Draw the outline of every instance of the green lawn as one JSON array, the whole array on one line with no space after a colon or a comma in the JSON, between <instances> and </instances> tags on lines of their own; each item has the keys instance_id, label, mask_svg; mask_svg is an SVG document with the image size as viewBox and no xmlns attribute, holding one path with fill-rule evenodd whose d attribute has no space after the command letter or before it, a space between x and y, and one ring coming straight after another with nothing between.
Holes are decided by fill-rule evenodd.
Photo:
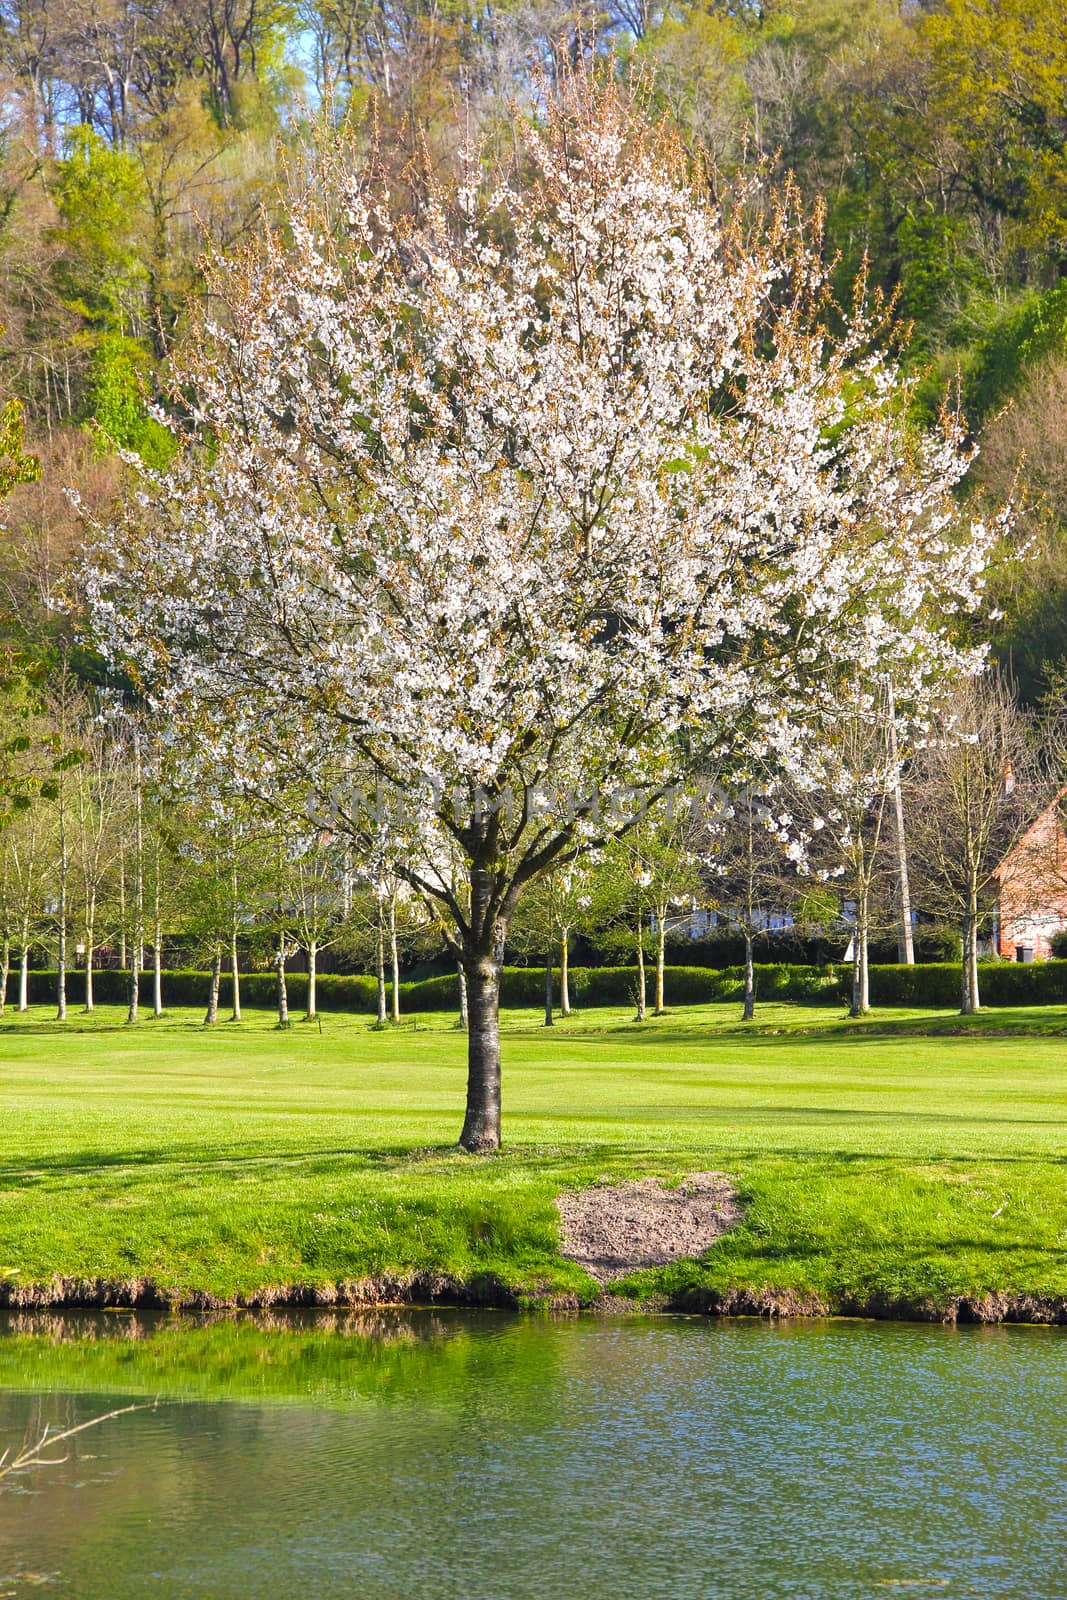
<instances>
[{"instance_id":1,"label":"green lawn","mask_svg":"<svg viewBox=\"0 0 1067 1600\"><path fill-rule=\"evenodd\" d=\"M1067 1296L1067 1011L993 1011L966 1025L946 1013L891 1012L851 1025L826 1007L764 1006L757 1028L742 1028L735 1005L689 1007L639 1027L623 1011L593 1010L547 1033L529 1012L505 1016L505 1153L487 1160L458 1154L466 1039L440 1015L378 1033L363 1020L333 1016L280 1033L265 1014L205 1031L191 1012L125 1029L117 1009L55 1026L44 1009L0 1025L0 1274L26 1285L62 1275L151 1278L169 1292L202 1289L224 1297L264 1287L434 1268L466 1279L487 1272L526 1292L590 1289L589 1279L558 1256L553 1195L599 1177L720 1169L732 1175L748 1205L745 1222L702 1263L644 1275L632 1288L676 1288L683 1282L907 1299L1000 1289Z\"/></svg>"}]
</instances>

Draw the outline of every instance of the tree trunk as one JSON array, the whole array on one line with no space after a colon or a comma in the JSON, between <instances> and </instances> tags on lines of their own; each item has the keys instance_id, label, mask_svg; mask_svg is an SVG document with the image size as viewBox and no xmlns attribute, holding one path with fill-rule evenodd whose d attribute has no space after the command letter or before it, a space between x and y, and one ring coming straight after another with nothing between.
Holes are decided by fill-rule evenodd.
<instances>
[{"instance_id":1,"label":"tree trunk","mask_svg":"<svg viewBox=\"0 0 1067 1600\"><path fill-rule=\"evenodd\" d=\"M205 1017L205 1025L217 1024L218 1016L219 993L222 962L222 945L216 945L213 951L207 1011Z\"/></svg>"},{"instance_id":2,"label":"tree trunk","mask_svg":"<svg viewBox=\"0 0 1067 1600\"><path fill-rule=\"evenodd\" d=\"M752 934L747 926L744 933L745 944L745 969L743 1011L743 1021L752 1021L754 1017L755 1001L755 984L753 946Z\"/></svg>"},{"instance_id":3,"label":"tree trunk","mask_svg":"<svg viewBox=\"0 0 1067 1600\"><path fill-rule=\"evenodd\" d=\"M275 956L278 1027L284 1029L289 1027L289 1019L286 968L287 953L284 938L280 938Z\"/></svg>"},{"instance_id":4,"label":"tree trunk","mask_svg":"<svg viewBox=\"0 0 1067 1600\"><path fill-rule=\"evenodd\" d=\"M84 1010L88 1013L93 1012L95 1007L94 982L94 947L95 929L91 919L84 930L85 938L85 995Z\"/></svg>"},{"instance_id":5,"label":"tree trunk","mask_svg":"<svg viewBox=\"0 0 1067 1600\"><path fill-rule=\"evenodd\" d=\"M391 985L391 995L392 1003L391 1012L392 1020L396 1025L401 1021L399 962L396 922L396 901L395 894L390 901L390 927Z\"/></svg>"},{"instance_id":6,"label":"tree trunk","mask_svg":"<svg viewBox=\"0 0 1067 1600\"><path fill-rule=\"evenodd\" d=\"M468 993L468 1075L466 1114L460 1138L460 1146L472 1153L484 1153L499 1149L501 1133L499 1010L499 966L492 956L483 953L465 954L464 961Z\"/></svg>"},{"instance_id":7,"label":"tree trunk","mask_svg":"<svg viewBox=\"0 0 1067 1600\"><path fill-rule=\"evenodd\" d=\"M162 979L162 929L160 924L157 920L154 931L153 948L153 1013L156 1018L163 1016Z\"/></svg>"},{"instance_id":8,"label":"tree trunk","mask_svg":"<svg viewBox=\"0 0 1067 1600\"><path fill-rule=\"evenodd\" d=\"M466 976L461 959L457 964L459 988L459 1026L466 1032L469 1027L469 1017L468 996Z\"/></svg>"},{"instance_id":9,"label":"tree trunk","mask_svg":"<svg viewBox=\"0 0 1067 1600\"><path fill-rule=\"evenodd\" d=\"M554 1026L554 1014L553 969L551 951L546 959L544 974L544 1026L549 1027Z\"/></svg>"},{"instance_id":10,"label":"tree trunk","mask_svg":"<svg viewBox=\"0 0 1067 1600\"><path fill-rule=\"evenodd\" d=\"M387 1020L387 990L385 973L384 934L381 906L379 901L376 956L377 988L378 999L377 1022L378 1027L385 1027Z\"/></svg>"},{"instance_id":11,"label":"tree trunk","mask_svg":"<svg viewBox=\"0 0 1067 1600\"><path fill-rule=\"evenodd\" d=\"M963 921L962 936L962 992L961 1015L976 1014L980 1008L980 1000L977 958L977 907L973 897Z\"/></svg>"},{"instance_id":12,"label":"tree trunk","mask_svg":"<svg viewBox=\"0 0 1067 1600\"><path fill-rule=\"evenodd\" d=\"M0 1015L3 1015L6 1008L7 992L11 961L11 942L9 937L4 937L0 952Z\"/></svg>"},{"instance_id":13,"label":"tree trunk","mask_svg":"<svg viewBox=\"0 0 1067 1600\"><path fill-rule=\"evenodd\" d=\"M67 1015L67 868L65 837L61 842L59 891L57 963L56 980L56 994L57 1020L65 1020Z\"/></svg>"},{"instance_id":14,"label":"tree trunk","mask_svg":"<svg viewBox=\"0 0 1067 1600\"><path fill-rule=\"evenodd\" d=\"M857 916L853 940L853 962L850 1016L859 1017L867 1014L869 1010L868 941L868 914L866 894L861 890L857 904Z\"/></svg>"},{"instance_id":15,"label":"tree trunk","mask_svg":"<svg viewBox=\"0 0 1067 1600\"><path fill-rule=\"evenodd\" d=\"M662 1015L665 1010L665 917L661 911L657 913L658 927L655 987L655 1015Z\"/></svg>"},{"instance_id":16,"label":"tree trunk","mask_svg":"<svg viewBox=\"0 0 1067 1600\"><path fill-rule=\"evenodd\" d=\"M134 1024L138 1021L139 1011L139 991L140 969L137 957L138 949L136 940L131 945L132 957L128 975L128 1011L126 1020L128 1024Z\"/></svg>"},{"instance_id":17,"label":"tree trunk","mask_svg":"<svg viewBox=\"0 0 1067 1600\"><path fill-rule=\"evenodd\" d=\"M898 918L898 963L913 965L915 960L904 814L897 744L893 693L890 685L888 704L889 745L893 772L892 794L893 810L893 824Z\"/></svg>"},{"instance_id":18,"label":"tree trunk","mask_svg":"<svg viewBox=\"0 0 1067 1600\"><path fill-rule=\"evenodd\" d=\"M232 1002L231 1020L235 1022L241 1022L241 994L237 935L235 931L231 937L231 946Z\"/></svg>"},{"instance_id":19,"label":"tree trunk","mask_svg":"<svg viewBox=\"0 0 1067 1600\"><path fill-rule=\"evenodd\" d=\"M560 1005L561 1015L565 1018L570 1016L571 1010L569 991L569 930L564 928L561 935L560 948L561 967L560 972Z\"/></svg>"},{"instance_id":20,"label":"tree trunk","mask_svg":"<svg viewBox=\"0 0 1067 1600\"><path fill-rule=\"evenodd\" d=\"M153 914L153 1013L156 1018L163 1016L162 983L162 942L163 938L161 908L161 858L158 825L154 837Z\"/></svg>"},{"instance_id":21,"label":"tree trunk","mask_svg":"<svg viewBox=\"0 0 1067 1600\"><path fill-rule=\"evenodd\" d=\"M24 1013L28 1011L28 977L30 952L28 938L28 929L24 929L24 935L20 950L19 994L18 1007L19 1013Z\"/></svg>"},{"instance_id":22,"label":"tree trunk","mask_svg":"<svg viewBox=\"0 0 1067 1600\"><path fill-rule=\"evenodd\" d=\"M640 916L637 921L636 936L637 964L638 976L637 1009L636 1021L645 1022L647 1015L647 1003L646 980L643 939L643 920Z\"/></svg>"},{"instance_id":23,"label":"tree trunk","mask_svg":"<svg viewBox=\"0 0 1067 1600\"><path fill-rule=\"evenodd\" d=\"M318 948L316 940L309 940L307 951L308 968L307 985L306 1018L310 1020L317 1017L317 958Z\"/></svg>"}]
</instances>

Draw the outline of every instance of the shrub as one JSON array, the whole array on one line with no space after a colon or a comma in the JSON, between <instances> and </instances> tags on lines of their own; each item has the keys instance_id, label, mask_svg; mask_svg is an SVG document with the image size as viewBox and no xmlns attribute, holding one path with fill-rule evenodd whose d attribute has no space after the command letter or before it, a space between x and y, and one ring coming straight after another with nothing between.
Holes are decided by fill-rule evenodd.
<instances>
[{"instance_id":1,"label":"shrub","mask_svg":"<svg viewBox=\"0 0 1067 1600\"><path fill-rule=\"evenodd\" d=\"M961 974L958 961L913 965L877 964L870 967L871 1000L874 1006L955 1007L960 1001ZM981 1000L988 1005L1051 1005L1067 1003L1067 959L1029 964L997 962L983 963L980 970ZM844 1003L850 998L850 966L820 967L805 964L767 963L755 967L757 1000ZM665 997L668 1006L743 999L744 967L737 965L717 969L669 965L665 970ZM572 967L568 987L575 1008L634 1005L638 986L636 967ZM377 983L372 975L326 974L318 978L318 1008L323 1012L375 1015L377 1007ZM458 977L450 973L401 984L401 1005L406 1013L458 1011ZM505 1007L540 1008L544 997L544 968L507 967L502 973L501 998ZM170 1006L206 1007L210 978L207 972L182 969L163 972L164 1004ZM271 1009L276 1001L274 972L255 972L241 975L242 1002L249 1007ZM123 970L105 969L94 973L94 995L100 1004L126 1004L128 976ZM55 998L55 972L30 973L30 1003L47 1005ZM306 1004L307 975L296 971L288 975L289 1003L296 1013ZM68 1004L74 1009L84 1003L84 972L72 971L68 976ZM153 980L148 971L141 976L141 1005L151 1005ZM231 980L225 973L220 984L220 1010L231 1006ZM13 971L8 978L8 1006L16 1001L19 976ZM648 967L648 996L652 998L654 972ZM559 969L554 970L554 996L559 999Z\"/></svg>"}]
</instances>

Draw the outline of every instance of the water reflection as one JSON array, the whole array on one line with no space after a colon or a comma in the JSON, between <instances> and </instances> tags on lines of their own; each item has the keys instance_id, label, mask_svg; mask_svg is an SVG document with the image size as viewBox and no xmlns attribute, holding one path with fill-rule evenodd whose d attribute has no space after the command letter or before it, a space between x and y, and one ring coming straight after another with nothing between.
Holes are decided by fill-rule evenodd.
<instances>
[{"instance_id":1,"label":"water reflection","mask_svg":"<svg viewBox=\"0 0 1067 1600\"><path fill-rule=\"evenodd\" d=\"M696 1319L554 1320L446 1312L327 1312L172 1319L130 1316L12 1317L0 1325L0 1438L8 1442L30 1427L75 1421L138 1397L160 1397L159 1409L130 1414L76 1437L67 1462L23 1477L0 1493L0 1595L26 1595L41 1584L75 1600L267 1597L558 1597L847 1597L891 1592L1055 1597L1067 1591L1067 1516L1060 1501L1067 1458L1067 1335L1052 1330L706 1323Z\"/></svg>"}]
</instances>

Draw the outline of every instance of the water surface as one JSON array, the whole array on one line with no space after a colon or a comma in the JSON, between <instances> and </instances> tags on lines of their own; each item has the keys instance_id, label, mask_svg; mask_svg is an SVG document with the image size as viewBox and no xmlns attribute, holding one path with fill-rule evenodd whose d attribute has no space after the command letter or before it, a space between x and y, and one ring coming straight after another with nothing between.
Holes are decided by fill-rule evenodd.
<instances>
[{"instance_id":1,"label":"water surface","mask_svg":"<svg viewBox=\"0 0 1067 1600\"><path fill-rule=\"evenodd\" d=\"M0 1597L45 1592L75 1600L268 1600L400 1597L404 1600L710 1597L751 1600L916 1594L1051 1597L1067 1595L1067 1334L1043 1329L957 1329L840 1322L775 1326L678 1318L560 1321L431 1312L225 1320L199 1326L120 1316L0 1320L0 1443L16 1443L47 1423L65 1426L141 1398L160 1403L106 1422L70 1441L68 1459L0 1484Z\"/></svg>"}]
</instances>

